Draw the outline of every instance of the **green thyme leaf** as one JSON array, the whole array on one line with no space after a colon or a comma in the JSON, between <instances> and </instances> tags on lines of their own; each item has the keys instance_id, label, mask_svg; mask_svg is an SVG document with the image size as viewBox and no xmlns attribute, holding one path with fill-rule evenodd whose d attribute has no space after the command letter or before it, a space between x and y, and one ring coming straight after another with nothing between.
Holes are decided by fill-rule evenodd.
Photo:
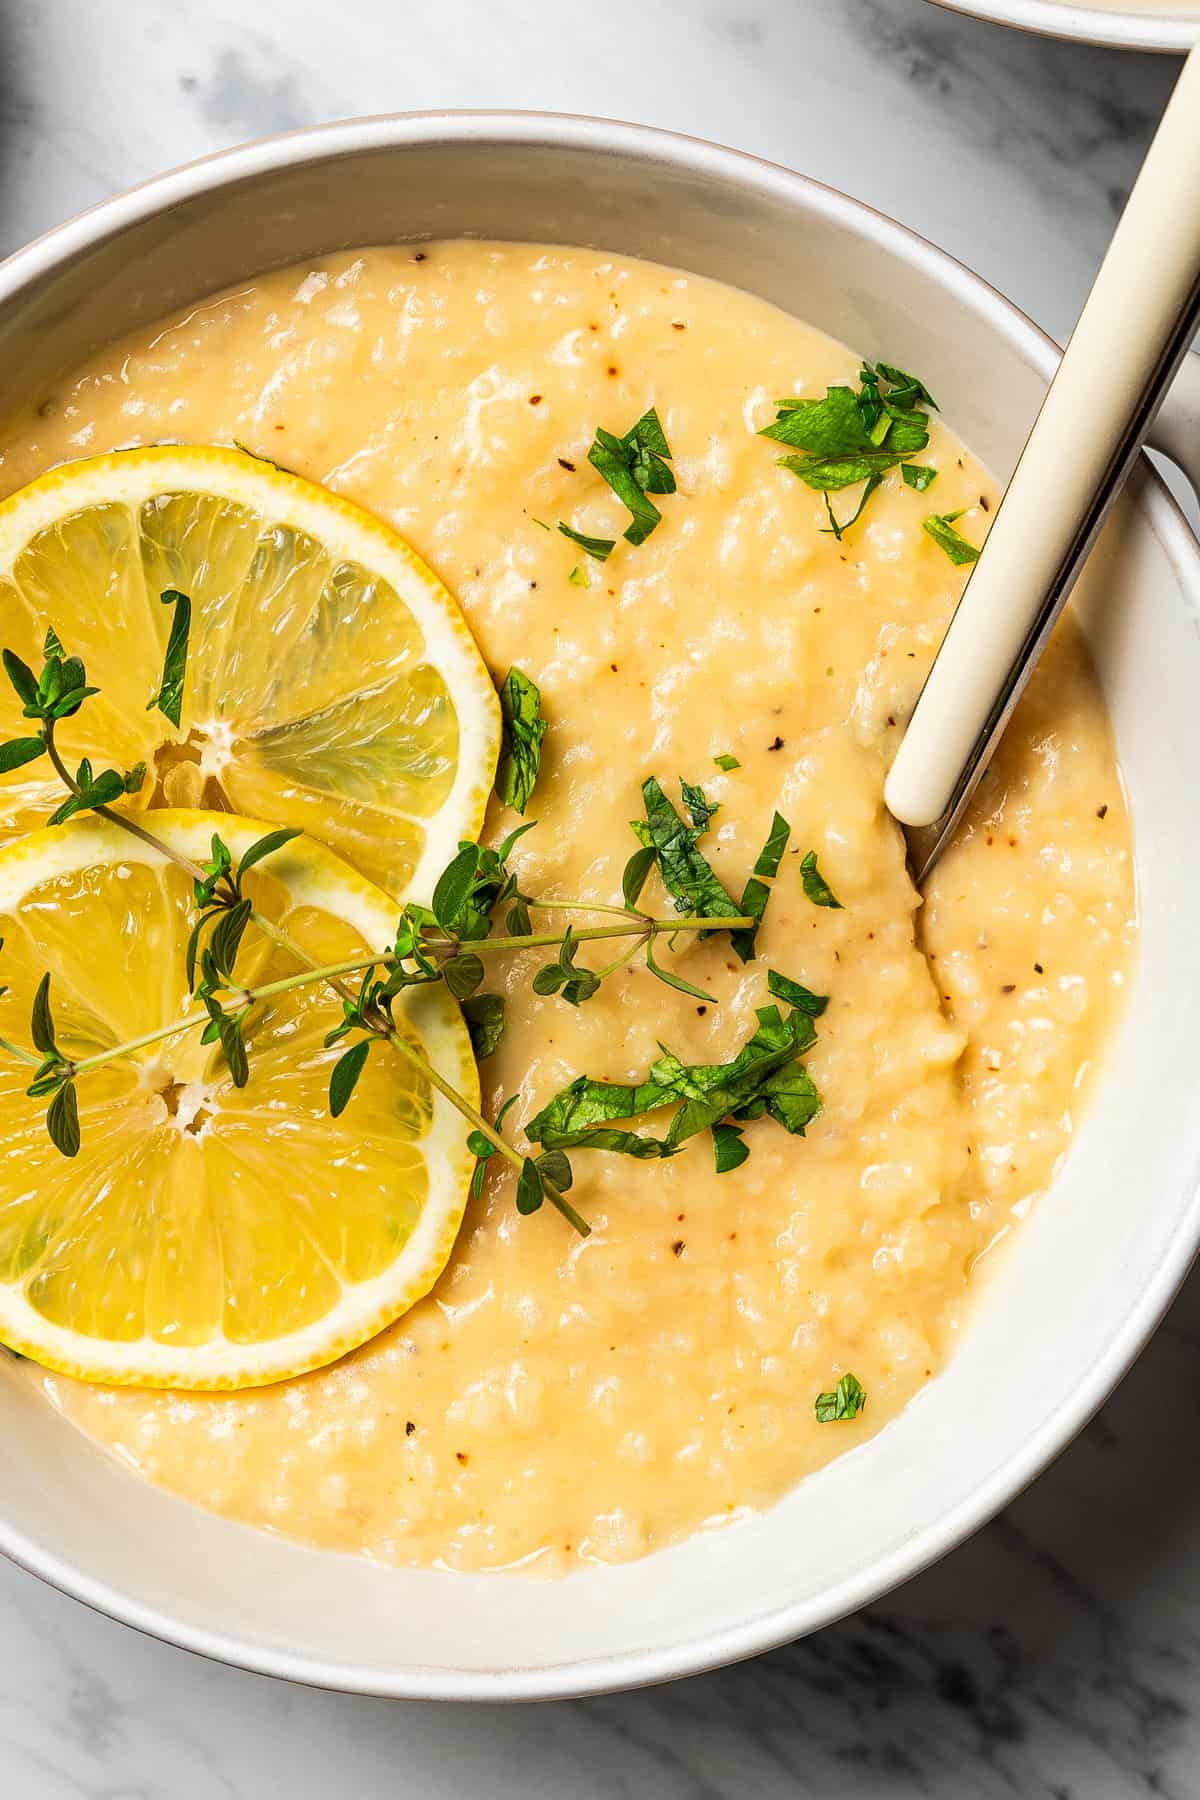
<instances>
[{"instance_id":1,"label":"green thyme leaf","mask_svg":"<svg viewBox=\"0 0 1200 1800\"><path fill-rule=\"evenodd\" d=\"M505 1027L505 1000L501 994L473 994L462 1002L462 1013L467 1026L476 1060L480 1061L494 1054L503 1038Z\"/></svg>"},{"instance_id":2,"label":"green thyme leaf","mask_svg":"<svg viewBox=\"0 0 1200 1800\"><path fill-rule=\"evenodd\" d=\"M432 909L439 925L447 932L453 932L455 924L465 910L479 864L481 854L480 845L464 843L437 881L432 898Z\"/></svg>"},{"instance_id":3,"label":"green thyme leaf","mask_svg":"<svg viewBox=\"0 0 1200 1800\"><path fill-rule=\"evenodd\" d=\"M815 852L810 850L802 859L800 867L804 893L812 904L833 909L842 909L842 905L820 873Z\"/></svg>"},{"instance_id":4,"label":"green thyme leaf","mask_svg":"<svg viewBox=\"0 0 1200 1800\"><path fill-rule=\"evenodd\" d=\"M560 520L558 530L587 554L599 562L606 562L615 547L615 539L610 539L585 535Z\"/></svg>"},{"instance_id":5,"label":"green thyme leaf","mask_svg":"<svg viewBox=\"0 0 1200 1800\"><path fill-rule=\"evenodd\" d=\"M647 969L659 980L673 989L710 1004L717 1004L715 997L691 983L674 972L663 968L654 958L652 940L648 938L645 947L645 960Z\"/></svg>"},{"instance_id":6,"label":"green thyme leaf","mask_svg":"<svg viewBox=\"0 0 1200 1800\"><path fill-rule=\"evenodd\" d=\"M773 970L768 970L768 990L769 994L813 1018L822 1016L828 1004L828 997L816 994L800 983Z\"/></svg>"},{"instance_id":7,"label":"green thyme leaf","mask_svg":"<svg viewBox=\"0 0 1200 1800\"><path fill-rule=\"evenodd\" d=\"M51 1101L46 1118L46 1127L51 1140L64 1157L75 1158L80 1148L81 1140L77 1097L74 1081L68 1079L58 1090Z\"/></svg>"},{"instance_id":8,"label":"green thyme leaf","mask_svg":"<svg viewBox=\"0 0 1200 1800\"><path fill-rule=\"evenodd\" d=\"M622 894L626 907L635 909L642 890L651 868L656 864L658 852L652 843L633 853L625 867L622 878Z\"/></svg>"},{"instance_id":9,"label":"green thyme leaf","mask_svg":"<svg viewBox=\"0 0 1200 1800\"><path fill-rule=\"evenodd\" d=\"M655 778L651 777L644 782L642 790L647 822L633 822L633 828L642 844L655 850L659 875L680 912L713 917L738 917L738 907L696 845L702 831L685 824Z\"/></svg>"},{"instance_id":10,"label":"green thyme leaf","mask_svg":"<svg viewBox=\"0 0 1200 1800\"><path fill-rule=\"evenodd\" d=\"M728 772L738 769L742 766L738 759L728 752L713 757L714 764L723 771Z\"/></svg>"},{"instance_id":11,"label":"green thyme leaf","mask_svg":"<svg viewBox=\"0 0 1200 1800\"><path fill-rule=\"evenodd\" d=\"M239 878L252 867L273 855L288 843L303 835L301 828L281 828L258 839L245 851L239 860Z\"/></svg>"},{"instance_id":12,"label":"green thyme leaf","mask_svg":"<svg viewBox=\"0 0 1200 1800\"><path fill-rule=\"evenodd\" d=\"M731 1124L716 1124L712 1129L716 1173L729 1172L746 1161L750 1153L743 1141L743 1132L740 1128Z\"/></svg>"},{"instance_id":13,"label":"green thyme leaf","mask_svg":"<svg viewBox=\"0 0 1200 1800\"><path fill-rule=\"evenodd\" d=\"M954 522L963 515L964 508L946 515L929 515L922 522L923 530L933 539L956 566L971 564L978 560L981 551L965 539L954 527Z\"/></svg>"},{"instance_id":14,"label":"green thyme leaf","mask_svg":"<svg viewBox=\"0 0 1200 1800\"><path fill-rule=\"evenodd\" d=\"M11 684L22 702L27 717L40 717L38 682L31 669L11 649L5 649L2 654L3 665Z\"/></svg>"},{"instance_id":15,"label":"green thyme leaf","mask_svg":"<svg viewBox=\"0 0 1200 1800\"><path fill-rule=\"evenodd\" d=\"M444 964L443 972L446 985L455 998L461 1001L474 994L484 978L484 967L482 959L475 953L459 953Z\"/></svg>"},{"instance_id":16,"label":"green thyme leaf","mask_svg":"<svg viewBox=\"0 0 1200 1800\"><path fill-rule=\"evenodd\" d=\"M249 1079L248 1059L239 1016L223 1013L219 1022L219 1040L235 1088L245 1088Z\"/></svg>"},{"instance_id":17,"label":"green thyme leaf","mask_svg":"<svg viewBox=\"0 0 1200 1800\"><path fill-rule=\"evenodd\" d=\"M572 585L585 588L590 587L586 572L581 566L576 565L569 571L568 580Z\"/></svg>"},{"instance_id":18,"label":"green thyme leaf","mask_svg":"<svg viewBox=\"0 0 1200 1800\"><path fill-rule=\"evenodd\" d=\"M331 1072L329 1102L330 1115L336 1119L343 1113L351 1098L367 1060L372 1044L372 1038L364 1038L355 1044L341 1056Z\"/></svg>"},{"instance_id":19,"label":"green thyme leaf","mask_svg":"<svg viewBox=\"0 0 1200 1800\"><path fill-rule=\"evenodd\" d=\"M532 1159L527 1157L523 1161L517 1185L516 1204L518 1212L524 1216L534 1213L541 1207L545 1196L543 1178L538 1166Z\"/></svg>"},{"instance_id":20,"label":"green thyme leaf","mask_svg":"<svg viewBox=\"0 0 1200 1800\"><path fill-rule=\"evenodd\" d=\"M551 1183L561 1194L569 1191L573 1184L573 1171L569 1160L563 1151L555 1148L541 1153L536 1159L536 1165L544 1181Z\"/></svg>"},{"instance_id":21,"label":"green thyme leaf","mask_svg":"<svg viewBox=\"0 0 1200 1800\"><path fill-rule=\"evenodd\" d=\"M13 740L0 746L0 775L10 773L41 757L45 752L45 742L40 736Z\"/></svg>"},{"instance_id":22,"label":"green thyme leaf","mask_svg":"<svg viewBox=\"0 0 1200 1800\"><path fill-rule=\"evenodd\" d=\"M905 462L902 466L902 477L905 485L919 492L927 491L936 479L938 473L937 468Z\"/></svg>"},{"instance_id":23,"label":"green thyme leaf","mask_svg":"<svg viewBox=\"0 0 1200 1800\"><path fill-rule=\"evenodd\" d=\"M56 656L60 660L67 656L62 642L53 626L48 626L45 635L43 647L43 655L46 660Z\"/></svg>"},{"instance_id":24,"label":"green thyme leaf","mask_svg":"<svg viewBox=\"0 0 1200 1800\"><path fill-rule=\"evenodd\" d=\"M34 1046L45 1056L57 1055L55 1030L49 996L51 981L51 974L47 971L42 977L36 991L32 1009L31 1026L31 1035Z\"/></svg>"},{"instance_id":25,"label":"green thyme leaf","mask_svg":"<svg viewBox=\"0 0 1200 1800\"><path fill-rule=\"evenodd\" d=\"M514 667L510 669L500 692L502 719L502 744L494 790L501 801L523 815L535 788L540 766L541 748L548 726L541 713L539 688L522 671Z\"/></svg>"},{"instance_id":26,"label":"green thyme leaf","mask_svg":"<svg viewBox=\"0 0 1200 1800\"><path fill-rule=\"evenodd\" d=\"M853 1420L864 1410L867 1397L865 1389L854 1374L848 1373L839 1379L835 1390L820 1393L815 1400L815 1415L818 1423Z\"/></svg>"},{"instance_id":27,"label":"green thyme leaf","mask_svg":"<svg viewBox=\"0 0 1200 1800\"><path fill-rule=\"evenodd\" d=\"M494 1156L500 1153L499 1148L481 1131L474 1129L467 1135L467 1148L478 1158L471 1182L471 1196L477 1201L481 1195L487 1162ZM501 1107L493 1123L493 1129L499 1134L506 1114L517 1103L518 1095L514 1093Z\"/></svg>"},{"instance_id":28,"label":"green thyme leaf","mask_svg":"<svg viewBox=\"0 0 1200 1800\"><path fill-rule=\"evenodd\" d=\"M158 691L148 704L146 710L160 710L175 728L180 728L185 687L191 617L191 600L177 589L167 588L160 596L161 603L176 608L165 653L161 683Z\"/></svg>"},{"instance_id":29,"label":"green thyme leaf","mask_svg":"<svg viewBox=\"0 0 1200 1800\"><path fill-rule=\"evenodd\" d=\"M209 944L209 949L218 973L224 977L232 977L238 953L253 911L251 900L243 898L223 912L212 933Z\"/></svg>"}]
</instances>

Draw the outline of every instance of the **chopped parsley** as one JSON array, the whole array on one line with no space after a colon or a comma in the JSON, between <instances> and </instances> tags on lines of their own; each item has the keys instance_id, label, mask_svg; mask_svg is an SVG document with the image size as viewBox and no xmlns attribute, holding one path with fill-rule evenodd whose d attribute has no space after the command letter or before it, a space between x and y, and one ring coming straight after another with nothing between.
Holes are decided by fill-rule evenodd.
<instances>
[{"instance_id":1,"label":"chopped parsley","mask_svg":"<svg viewBox=\"0 0 1200 1800\"><path fill-rule=\"evenodd\" d=\"M748 961L755 955L757 926L762 920L771 891L762 878L772 879L776 876L790 837L790 826L776 810L768 835L741 896L740 909L743 915L756 920L755 926L733 932L730 941L743 963Z\"/></svg>"},{"instance_id":2,"label":"chopped parsley","mask_svg":"<svg viewBox=\"0 0 1200 1800\"><path fill-rule=\"evenodd\" d=\"M768 991L772 997L780 999L797 1010L805 1012L814 1018L822 1016L828 1004L828 997L816 994L800 983L773 970L768 970Z\"/></svg>"},{"instance_id":3,"label":"chopped parsley","mask_svg":"<svg viewBox=\"0 0 1200 1800\"><path fill-rule=\"evenodd\" d=\"M622 437L598 426L587 458L632 516L623 536L633 546L641 545L661 523L662 513L649 496L675 493L677 482L670 465L672 454L656 408L650 407ZM597 560L608 560L616 540L586 537L561 521L558 529Z\"/></svg>"},{"instance_id":4,"label":"chopped parsley","mask_svg":"<svg viewBox=\"0 0 1200 1800\"><path fill-rule=\"evenodd\" d=\"M815 1400L815 1417L819 1423L854 1420L865 1408L867 1398L866 1391L859 1380L850 1372L839 1379L835 1390L820 1393Z\"/></svg>"},{"instance_id":5,"label":"chopped parsley","mask_svg":"<svg viewBox=\"0 0 1200 1800\"><path fill-rule=\"evenodd\" d=\"M978 560L981 551L965 539L954 527L956 521L963 516L964 508L946 515L930 515L923 520L923 529L939 546L956 566L971 564Z\"/></svg>"},{"instance_id":6,"label":"chopped parsley","mask_svg":"<svg viewBox=\"0 0 1200 1800\"><path fill-rule=\"evenodd\" d=\"M697 846L714 811L697 788L681 782L685 803L689 803L693 823L688 826L664 793L659 782L653 776L644 782L642 791L646 820L632 822L632 828L644 848L652 851L661 878L678 911L712 917L739 917L739 908ZM639 866L647 872L651 861L638 858Z\"/></svg>"},{"instance_id":7,"label":"chopped parsley","mask_svg":"<svg viewBox=\"0 0 1200 1800\"><path fill-rule=\"evenodd\" d=\"M590 556L601 562L607 561L615 546L615 539L588 536L559 521L558 530Z\"/></svg>"},{"instance_id":8,"label":"chopped parsley","mask_svg":"<svg viewBox=\"0 0 1200 1800\"><path fill-rule=\"evenodd\" d=\"M717 1136L715 1128L768 1115L790 1133L801 1136L820 1110L820 1095L799 1058L816 1041L812 1018L800 1010L784 1015L773 1005L757 1009L757 1031L728 1064L686 1065L665 1047L643 1081L633 1084L600 1082L582 1074L557 1093L526 1126L526 1137L546 1149L594 1148L633 1156L641 1160L673 1156L692 1137L705 1130L713 1131L718 1173L744 1162L746 1151L736 1133ZM664 1136L657 1137L614 1124L638 1118L672 1103L677 1107Z\"/></svg>"},{"instance_id":9,"label":"chopped parsley","mask_svg":"<svg viewBox=\"0 0 1200 1800\"><path fill-rule=\"evenodd\" d=\"M495 791L501 802L523 815L532 796L540 768L541 747L548 728L540 707L540 692L535 683L518 668L512 667L500 691L502 722L502 743L495 781Z\"/></svg>"},{"instance_id":10,"label":"chopped parsley","mask_svg":"<svg viewBox=\"0 0 1200 1800\"><path fill-rule=\"evenodd\" d=\"M713 757L714 765L726 773L741 768L740 761L730 753L723 753Z\"/></svg>"},{"instance_id":11,"label":"chopped parsley","mask_svg":"<svg viewBox=\"0 0 1200 1800\"><path fill-rule=\"evenodd\" d=\"M904 463L901 470L903 482L909 487L919 492L923 492L933 485L938 473L937 468L911 463Z\"/></svg>"},{"instance_id":12,"label":"chopped parsley","mask_svg":"<svg viewBox=\"0 0 1200 1800\"><path fill-rule=\"evenodd\" d=\"M857 390L841 384L828 389L823 399L786 398L776 401L777 418L759 433L797 453L781 458L779 463L811 487L823 492L831 531L839 539L858 519L887 472L928 446L928 415L920 406L937 407L922 381L893 365L863 363ZM837 520L829 494L864 483L857 508L849 519Z\"/></svg>"},{"instance_id":13,"label":"chopped parsley","mask_svg":"<svg viewBox=\"0 0 1200 1800\"><path fill-rule=\"evenodd\" d=\"M804 892L812 904L833 909L842 909L842 904L837 898L819 871L816 853L810 850L802 859L800 869Z\"/></svg>"}]
</instances>

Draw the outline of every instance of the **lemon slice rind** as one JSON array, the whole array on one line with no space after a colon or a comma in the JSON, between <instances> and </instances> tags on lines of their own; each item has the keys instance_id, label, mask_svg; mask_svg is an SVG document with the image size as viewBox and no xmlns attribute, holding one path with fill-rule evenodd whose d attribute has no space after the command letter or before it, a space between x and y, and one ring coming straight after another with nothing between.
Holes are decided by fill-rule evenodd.
<instances>
[{"instance_id":1,"label":"lemon slice rind","mask_svg":"<svg viewBox=\"0 0 1200 1800\"><path fill-rule=\"evenodd\" d=\"M494 686L456 600L418 554L388 525L347 499L240 450L209 446L161 445L121 451L60 465L0 503L0 582L5 578L29 543L67 517L111 505L124 505L132 511L168 493L210 496L250 510L272 526L286 527L317 541L334 561L358 564L389 583L420 629L424 639L423 659L436 669L453 699L458 725L457 765L449 791L434 816L415 820L425 840L405 888L406 896L426 901L439 874L451 859L460 840L479 836L499 750L500 712ZM53 620L70 648L70 597L64 596L61 615ZM369 688L375 671L361 670L362 687Z\"/></svg>"},{"instance_id":2,"label":"lemon slice rind","mask_svg":"<svg viewBox=\"0 0 1200 1800\"><path fill-rule=\"evenodd\" d=\"M377 1334L428 1292L445 1266L460 1229L474 1160L466 1145L466 1127L455 1106L434 1090L429 1129L417 1142L428 1172L428 1194L419 1219L395 1260L377 1275L357 1284L342 1283L342 1300L329 1312L298 1330L262 1343L212 1342L183 1350L148 1338L114 1342L81 1335L49 1321L29 1304L20 1282L0 1283L0 1341L16 1352L62 1374L104 1383L216 1391L268 1384L326 1365ZM38 831L0 851L0 915L13 911L33 888L58 876L70 876L99 864L162 866L161 854L103 819L80 817L65 827ZM271 858L270 875L287 888L291 904L319 909L347 923L371 945L384 946L395 933L395 903L336 855L310 839L300 838ZM443 986L406 990L396 1001L396 1016L420 1039L429 1062L474 1106L479 1104L478 1073L461 1013ZM207 857L212 833L219 830L236 859L270 826L225 814L160 811L151 816L155 833L196 861ZM239 1093L241 1114L254 1108L253 1062L249 1087ZM330 995L330 1023L337 1018L337 1000ZM41 1103L30 1099L31 1117Z\"/></svg>"}]
</instances>

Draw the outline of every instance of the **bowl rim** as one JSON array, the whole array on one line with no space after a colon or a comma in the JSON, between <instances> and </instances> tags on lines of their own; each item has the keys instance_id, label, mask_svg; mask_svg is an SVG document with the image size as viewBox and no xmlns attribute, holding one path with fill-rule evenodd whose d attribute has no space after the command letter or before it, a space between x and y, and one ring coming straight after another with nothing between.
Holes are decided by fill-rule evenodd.
<instances>
[{"instance_id":1,"label":"bowl rim","mask_svg":"<svg viewBox=\"0 0 1200 1800\"><path fill-rule=\"evenodd\" d=\"M1062 0L932 0L944 9L1044 36L1096 45L1165 53L1181 53L1190 49L1200 35L1200 10L1190 18L1173 13L1115 10Z\"/></svg>"},{"instance_id":2,"label":"bowl rim","mask_svg":"<svg viewBox=\"0 0 1200 1800\"><path fill-rule=\"evenodd\" d=\"M974 1533L1025 1488L1087 1423L1140 1353L1187 1274L1200 1246L1200 1169L1197 1164L1187 1184L1187 1203L1154 1273L1134 1298L1104 1354L1017 1455L996 1466L969 1497L814 1602L787 1602L741 1623L657 1649L624 1651L532 1669L483 1674L411 1664L387 1672L245 1641L231 1634L190 1624L131 1597L0 1521L0 1553L25 1570L110 1618L181 1648L237 1667L321 1688L393 1698L506 1701L563 1698L635 1688L713 1670L785 1644L844 1617L920 1572ZM551 149L618 150L653 167L667 162L798 202L890 248L937 280L946 292L973 305L1048 381L1061 353L1058 345L1012 302L953 256L871 206L781 165L683 133L596 117L528 111L432 110L331 122L234 146L161 173L47 231L0 263L0 306L26 286L97 242L192 197L269 171L391 147L502 143ZM1200 615L1200 548L1180 508L1152 466L1144 462L1138 480L1138 503L1194 608Z\"/></svg>"}]
</instances>

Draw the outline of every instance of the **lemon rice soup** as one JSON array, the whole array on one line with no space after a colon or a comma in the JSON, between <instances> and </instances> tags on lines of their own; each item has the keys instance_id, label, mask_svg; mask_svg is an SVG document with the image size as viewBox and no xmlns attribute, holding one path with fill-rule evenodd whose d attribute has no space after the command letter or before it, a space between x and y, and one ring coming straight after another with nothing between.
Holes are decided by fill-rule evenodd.
<instances>
[{"instance_id":1,"label":"lemon rice soup","mask_svg":"<svg viewBox=\"0 0 1200 1800\"><path fill-rule=\"evenodd\" d=\"M533 820L509 857L524 895L620 908L623 872L642 845L638 908L670 916L686 876L763 915L753 946L724 929L653 939L666 986L638 951L572 1004L557 947L487 959L486 990L506 998L506 1031L480 1066L483 1113L516 1140L573 1081L644 1084L667 1052L687 1071L731 1065L761 1026L759 1008L804 1022L789 1080L668 1154L572 1145L570 1201L592 1227L585 1239L549 1206L523 1217L512 1169L490 1156L448 1263L429 1295L341 1360L308 1374L224 1394L89 1383L27 1361L22 1369L75 1424L143 1476L202 1506L319 1546L420 1566L550 1571L631 1558L772 1500L885 1424L953 1354L987 1257L1050 1187L1118 1014L1137 929L1130 829L1108 724L1080 634L1070 620L1055 635L957 842L919 900L881 796L887 768L999 495L995 484L941 422L920 382L857 355L752 297L671 270L578 249L448 242L333 256L218 297L97 357L0 434L0 492L12 494L54 465L136 445L242 445L364 507L409 542L457 598L497 685L514 665L538 687L547 729L525 819L493 798L482 836L491 845ZM262 886L278 919L301 907L321 944L369 940L380 888L429 901L442 815L470 837L472 797L453 810L451 766L494 749L486 703L427 619L421 653L332 632L296 687L242 730L233 700L243 662L227 652L207 710L230 728L106 753L152 766L131 804L225 809L307 829L375 884L358 900L316 883L300 839ZM310 1183L362 1203L346 1172L362 1163L384 1188L385 1078L377 1057L338 1121L283 1081L309 1134L287 1142L264 1111L250 1134L282 1209ZM172 1071L160 1124L215 1157L222 1127ZM388 735L426 722L420 805L387 762ZM313 1027L297 1002L242 1093L274 1106L271 1057ZM390 713L376 677L415 658L429 672ZM12 798L24 770L0 783L0 824L19 848L34 820ZM816 464L850 430L861 479L842 488ZM237 453L263 519L287 483ZM630 945L583 941L575 969L607 970ZM534 931L604 925L602 915L534 910ZM245 605L222 627L237 644L268 631ZM385 578L421 621L422 593L391 562ZM624 1132L663 1140L666 1115L645 1107ZM189 681L206 671L198 604ZM457 1023L442 1011L427 1041L449 1045ZM312 1281L336 1257L316 1232ZM408 1082L405 1105L427 1120L431 1101ZM125 710L146 731L144 682ZM163 902L187 914L182 879ZM215 1230L214 1269L234 1253Z\"/></svg>"}]
</instances>

